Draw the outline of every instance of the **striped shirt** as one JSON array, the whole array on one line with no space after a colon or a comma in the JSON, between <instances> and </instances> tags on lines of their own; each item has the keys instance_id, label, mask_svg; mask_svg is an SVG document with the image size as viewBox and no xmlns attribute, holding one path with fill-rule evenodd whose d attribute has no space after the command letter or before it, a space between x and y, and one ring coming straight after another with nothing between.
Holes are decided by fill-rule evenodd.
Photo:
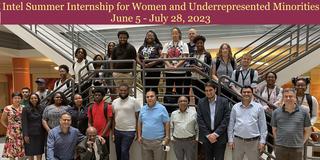
<instances>
[{"instance_id":1,"label":"striped shirt","mask_svg":"<svg viewBox=\"0 0 320 160\"><path fill-rule=\"evenodd\" d=\"M266 139L267 133L267 127L265 115L264 110L261 104L253 101L252 100L248 107L246 107L240 102L234 105L231 112L230 116L230 120L228 128L228 141L230 142L234 142L234 136L236 136L244 138L249 138L260 137L260 143L264 144Z\"/></svg>"},{"instance_id":2,"label":"striped shirt","mask_svg":"<svg viewBox=\"0 0 320 160\"><path fill-rule=\"evenodd\" d=\"M311 125L310 118L308 112L300 106L299 107L297 106L295 110L291 113L285 111L284 107L278 108L273 112L271 123L272 127L276 127L276 135L275 144L278 145L286 147L295 148L299 148L303 147L304 137L303 135L305 126L306 127L310 127Z\"/></svg>"}]
</instances>

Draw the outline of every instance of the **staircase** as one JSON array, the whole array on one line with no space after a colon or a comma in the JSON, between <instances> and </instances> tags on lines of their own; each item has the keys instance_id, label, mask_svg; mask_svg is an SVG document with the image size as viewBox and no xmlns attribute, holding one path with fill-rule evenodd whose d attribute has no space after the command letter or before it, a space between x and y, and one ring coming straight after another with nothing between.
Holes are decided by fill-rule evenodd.
<instances>
[{"instance_id":1,"label":"staircase","mask_svg":"<svg viewBox=\"0 0 320 160\"><path fill-rule=\"evenodd\" d=\"M258 71L261 77L269 71L275 71L278 75L278 82L281 84L288 81L292 77L303 74L310 69L320 64L319 60L320 34L320 25L278 25L233 55L237 58L240 58L244 51L250 53L253 57L253 62L250 66ZM95 54L106 54L106 40L99 33L88 26L84 25L21 25L9 26L7 25L6 27L25 41L58 64L68 64L70 67L74 57L74 52L78 47L82 47L86 49L90 60ZM139 79L138 72L142 72L144 73L153 71L146 69L142 71L133 66L132 70L135 74L134 79ZM90 73L87 75L82 75L84 79L90 80L94 80L94 72L98 72L99 70ZM138 99L144 99L142 91L136 95L139 95ZM75 87L70 87L74 89L67 92L72 96ZM225 87L219 83L215 84L220 88ZM202 73L208 80L211 76ZM106 72L111 72L114 70L100 70ZM140 83L141 89L146 87ZM169 96L162 93L161 97ZM230 100L231 104L234 104L230 98L226 97ZM233 91L229 90L230 94L234 94ZM264 153L272 158L274 157L266 153ZM256 96L258 100L261 97ZM187 71L191 69L183 69ZM183 86L175 86L178 87L185 87ZM112 77L108 77L107 78L112 79Z\"/></svg>"},{"instance_id":2,"label":"staircase","mask_svg":"<svg viewBox=\"0 0 320 160\"><path fill-rule=\"evenodd\" d=\"M250 66L255 69L259 72L260 77L263 77L267 72L272 71L276 72L278 75L277 83L282 84L288 82L291 78L302 74L315 67L320 64L318 60L320 52L319 48L320 46L320 25L278 25L260 37L237 52L234 56L240 61L239 59L244 52L249 52L253 57L253 62ZM271 37L268 35L273 35Z\"/></svg>"},{"instance_id":3,"label":"staircase","mask_svg":"<svg viewBox=\"0 0 320 160\"><path fill-rule=\"evenodd\" d=\"M82 47L86 49L88 55L88 59L91 60L97 54L105 54L107 50L106 47L106 42L103 36L89 26L87 25L5 25L5 27L25 41L29 43L33 47L50 59L55 63L59 65L64 64L71 66L74 58L74 52L78 47Z\"/></svg>"}]
</instances>

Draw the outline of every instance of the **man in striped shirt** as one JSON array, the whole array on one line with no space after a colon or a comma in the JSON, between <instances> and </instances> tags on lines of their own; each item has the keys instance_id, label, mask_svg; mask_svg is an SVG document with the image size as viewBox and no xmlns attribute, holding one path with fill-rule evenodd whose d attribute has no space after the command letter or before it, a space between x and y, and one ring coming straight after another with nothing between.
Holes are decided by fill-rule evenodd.
<instances>
[{"instance_id":1,"label":"man in striped shirt","mask_svg":"<svg viewBox=\"0 0 320 160\"><path fill-rule=\"evenodd\" d=\"M275 154L277 159L282 160L301 160L303 155L303 148L304 144L310 136L311 132L311 127L310 116L306 110L300 106L297 105L296 101L296 93L294 89L283 89L283 99L284 105L281 107L276 109L273 113L271 123L273 131L275 142Z\"/></svg>"}]
</instances>

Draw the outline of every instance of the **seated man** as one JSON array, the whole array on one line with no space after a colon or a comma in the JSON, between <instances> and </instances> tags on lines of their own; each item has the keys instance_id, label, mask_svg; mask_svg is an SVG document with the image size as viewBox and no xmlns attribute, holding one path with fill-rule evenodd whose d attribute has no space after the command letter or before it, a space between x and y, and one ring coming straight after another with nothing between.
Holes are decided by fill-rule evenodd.
<instances>
[{"instance_id":1,"label":"seated man","mask_svg":"<svg viewBox=\"0 0 320 160\"><path fill-rule=\"evenodd\" d=\"M84 140L79 143L76 150L80 160L101 160L105 159L105 156L102 150L102 144L100 141L97 136L97 130L93 127L89 127L86 131L86 136L87 136Z\"/></svg>"}]
</instances>

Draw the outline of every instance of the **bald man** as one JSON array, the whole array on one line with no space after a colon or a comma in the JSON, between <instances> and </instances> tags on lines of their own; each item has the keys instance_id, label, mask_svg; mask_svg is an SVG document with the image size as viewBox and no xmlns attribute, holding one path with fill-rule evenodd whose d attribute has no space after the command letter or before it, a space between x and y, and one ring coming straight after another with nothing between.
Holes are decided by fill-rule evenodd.
<instances>
[{"instance_id":1,"label":"bald man","mask_svg":"<svg viewBox=\"0 0 320 160\"><path fill-rule=\"evenodd\" d=\"M77 149L77 154L81 160L104 160L108 159L106 155L103 154L102 149L102 144L98 138L97 135L97 130L93 127L89 127L86 131L86 137L83 141L78 144Z\"/></svg>"}]
</instances>

